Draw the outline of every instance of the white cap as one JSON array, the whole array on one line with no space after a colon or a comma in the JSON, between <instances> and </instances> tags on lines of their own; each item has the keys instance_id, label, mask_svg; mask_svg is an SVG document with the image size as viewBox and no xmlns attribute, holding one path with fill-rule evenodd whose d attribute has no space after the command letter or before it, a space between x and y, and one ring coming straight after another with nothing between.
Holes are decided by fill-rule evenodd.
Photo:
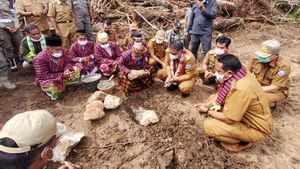
<instances>
[{"instance_id":1,"label":"white cap","mask_svg":"<svg viewBox=\"0 0 300 169\"><path fill-rule=\"evenodd\" d=\"M5 123L0 133L0 139L9 138L16 142L19 148L7 147L3 145L0 145L0 151L8 153L22 153L27 152L32 150L32 146L35 144L36 148L40 147L50 141L50 139L57 135L60 135L64 133L66 129L65 125L61 123L57 123L56 119L46 110L35 110L33 111L29 111L15 115L15 116Z\"/></svg>"}]
</instances>

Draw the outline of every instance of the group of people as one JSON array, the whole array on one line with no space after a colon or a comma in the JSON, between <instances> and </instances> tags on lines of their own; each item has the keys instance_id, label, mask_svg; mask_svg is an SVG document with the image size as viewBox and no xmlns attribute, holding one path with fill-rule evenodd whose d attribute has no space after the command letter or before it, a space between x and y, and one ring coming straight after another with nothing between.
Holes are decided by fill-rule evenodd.
<instances>
[{"instance_id":1,"label":"group of people","mask_svg":"<svg viewBox=\"0 0 300 169\"><path fill-rule=\"evenodd\" d=\"M56 100L64 90L66 85L78 83L83 76L99 72L108 77L117 73L119 80L119 84L123 89L125 93L136 91L153 86L155 76L164 82L164 86L170 91L179 89L183 97L189 96L197 80L201 78L203 85L216 85L216 94L210 97L206 102L195 105L200 112L210 115L213 119L205 120L203 128L206 133L220 142L225 149L236 152L252 147L254 143L267 137L271 133L273 124L271 110L274 110L277 104L287 99L290 84L289 77L291 69L290 63L280 54L281 43L276 40L265 40L246 66L242 65L238 57L231 54L229 48L232 39L222 35L216 39L215 47L211 50L212 28L212 21L217 15L217 6L215 0L198 1L193 4L188 14L185 30L179 20L175 22L172 29L166 32L162 30L157 31L155 36L147 42L136 23L129 24L129 32L123 40L123 44L119 41L115 30L111 28L111 22L107 19L102 31L98 32L94 40L91 31L85 26L81 27L77 26L78 30L73 33L77 40L71 44L71 36L74 26L72 8L78 9L81 16L87 16L93 11L89 8L85 10L70 6L62 0L54 0L50 5L48 13L51 22L54 26L56 34L46 37L43 28L33 24L25 25L26 37L22 40L20 53L24 60L23 67L34 67L36 75L36 82L52 100ZM13 34L16 29L11 27L0 19L0 30ZM203 47L204 60L201 66L197 66L198 49L201 42ZM94 20L87 17L80 17L75 20L86 24L85 20ZM4 49L4 53L13 55L14 50L8 51ZM143 76L135 77L136 72L140 72ZM0 65L0 75L5 66ZM3 4L9 6L6 0ZM2 4L1 10L5 9ZM25 12L21 15L30 14ZM86 4L78 1L79 4ZM30 16L36 14L32 12Z\"/></svg>"}]
</instances>

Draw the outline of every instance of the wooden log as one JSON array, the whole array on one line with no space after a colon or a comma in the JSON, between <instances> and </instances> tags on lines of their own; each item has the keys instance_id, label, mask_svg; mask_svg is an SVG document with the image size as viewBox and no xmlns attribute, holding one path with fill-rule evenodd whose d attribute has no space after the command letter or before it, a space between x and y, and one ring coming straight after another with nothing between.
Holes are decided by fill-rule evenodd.
<instances>
[{"instance_id":1,"label":"wooden log","mask_svg":"<svg viewBox=\"0 0 300 169\"><path fill-rule=\"evenodd\" d=\"M237 8L236 4L232 2L221 0L217 0L218 8L218 15L223 16L234 16L235 12L236 12Z\"/></svg>"},{"instance_id":2,"label":"wooden log","mask_svg":"<svg viewBox=\"0 0 300 169\"><path fill-rule=\"evenodd\" d=\"M231 19L222 19L214 21L214 29L218 31L223 31L227 30L231 28L242 24L242 20L238 18L233 18Z\"/></svg>"}]
</instances>

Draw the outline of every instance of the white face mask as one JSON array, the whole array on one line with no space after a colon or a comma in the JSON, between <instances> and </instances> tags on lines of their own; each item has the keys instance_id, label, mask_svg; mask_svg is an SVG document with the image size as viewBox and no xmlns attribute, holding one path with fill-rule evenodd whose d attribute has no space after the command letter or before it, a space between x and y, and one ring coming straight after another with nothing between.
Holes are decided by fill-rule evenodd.
<instances>
[{"instance_id":1,"label":"white face mask","mask_svg":"<svg viewBox=\"0 0 300 169\"><path fill-rule=\"evenodd\" d=\"M87 44L89 42L87 40L81 41L78 40L78 44L82 45L83 46Z\"/></svg>"},{"instance_id":2,"label":"white face mask","mask_svg":"<svg viewBox=\"0 0 300 169\"><path fill-rule=\"evenodd\" d=\"M215 72L216 80L220 82L223 80L224 80L224 74L220 74L217 72Z\"/></svg>"},{"instance_id":3,"label":"white face mask","mask_svg":"<svg viewBox=\"0 0 300 169\"><path fill-rule=\"evenodd\" d=\"M108 42L107 44L103 45L100 46L103 48L108 48L109 46Z\"/></svg>"},{"instance_id":4,"label":"white face mask","mask_svg":"<svg viewBox=\"0 0 300 169\"><path fill-rule=\"evenodd\" d=\"M62 56L62 52L56 52L58 53L53 53L52 56L56 58L60 58Z\"/></svg>"},{"instance_id":5,"label":"white face mask","mask_svg":"<svg viewBox=\"0 0 300 169\"><path fill-rule=\"evenodd\" d=\"M162 39L156 39L156 43L159 44L161 44L165 41Z\"/></svg>"},{"instance_id":6,"label":"white face mask","mask_svg":"<svg viewBox=\"0 0 300 169\"><path fill-rule=\"evenodd\" d=\"M142 45L142 42L134 42L134 45Z\"/></svg>"},{"instance_id":7,"label":"white face mask","mask_svg":"<svg viewBox=\"0 0 300 169\"><path fill-rule=\"evenodd\" d=\"M43 36L42 35L39 39L35 39L31 38L32 41L35 42L40 42L42 40Z\"/></svg>"},{"instance_id":8,"label":"white face mask","mask_svg":"<svg viewBox=\"0 0 300 169\"><path fill-rule=\"evenodd\" d=\"M178 59L178 55L176 55L170 54L170 59L174 60Z\"/></svg>"},{"instance_id":9,"label":"white face mask","mask_svg":"<svg viewBox=\"0 0 300 169\"><path fill-rule=\"evenodd\" d=\"M217 55L221 55L225 54L225 51L223 49L217 48L216 47L215 52Z\"/></svg>"}]
</instances>

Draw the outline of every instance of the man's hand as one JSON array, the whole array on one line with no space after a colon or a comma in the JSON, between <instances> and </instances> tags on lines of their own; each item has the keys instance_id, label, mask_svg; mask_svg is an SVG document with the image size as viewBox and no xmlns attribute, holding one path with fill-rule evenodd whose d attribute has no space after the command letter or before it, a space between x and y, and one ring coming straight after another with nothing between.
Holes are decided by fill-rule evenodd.
<instances>
[{"instance_id":1,"label":"man's hand","mask_svg":"<svg viewBox=\"0 0 300 169\"><path fill-rule=\"evenodd\" d=\"M200 11L204 11L205 9L204 3L202 2L201 1L198 5L198 7Z\"/></svg>"},{"instance_id":2,"label":"man's hand","mask_svg":"<svg viewBox=\"0 0 300 169\"><path fill-rule=\"evenodd\" d=\"M188 38L189 37L189 33L187 32L184 33L185 38Z\"/></svg>"},{"instance_id":3,"label":"man's hand","mask_svg":"<svg viewBox=\"0 0 300 169\"><path fill-rule=\"evenodd\" d=\"M174 80L173 78L168 76L164 84L165 87L167 87L171 86Z\"/></svg>"},{"instance_id":4,"label":"man's hand","mask_svg":"<svg viewBox=\"0 0 300 169\"><path fill-rule=\"evenodd\" d=\"M75 75L75 71L70 71L69 77L68 80L72 80L73 79Z\"/></svg>"},{"instance_id":5,"label":"man's hand","mask_svg":"<svg viewBox=\"0 0 300 169\"><path fill-rule=\"evenodd\" d=\"M57 29L55 29L55 33L60 36L61 36L61 34L59 30Z\"/></svg>"},{"instance_id":6,"label":"man's hand","mask_svg":"<svg viewBox=\"0 0 300 169\"><path fill-rule=\"evenodd\" d=\"M41 14L36 12L32 12L32 16L37 16L35 17L41 16Z\"/></svg>"},{"instance_id":7,"label":"man's hand","mask_svg":"<svg viewBox=\"0 0 300 169\"><path fill-rule=\"evenodd\" d=\"M195 104L196 109L201 113L207 113L208 109L209 111L208 106L207 108L205 103L200 103L196 105Z\"/></svg>"},{"instance_id":8,"label":"man's hand","mask_svg":"<svg viewBox=\"0 0 300 169\"><path fill-rule=\"evenodd\" d=\"M8 27L7 25L6 29L10 32L13 33L17 32L18 29L14 27Z\"/></svg>"},{"instance_id":9,"label":"man's hand","mask_svg":"<svg viewBox=\"0 0 300 169\"><path fill-rule=\"evenodd\" d=\"M85 57L84 58L83 56L82 61L86 63L90 61L90 60L89 56Z\"/></svg>"},{"instance_id":10,"label":"man's hand","mask_svg":"<svg viewBox=\"0 0 300 169\"><path fill-rule=\"evenodd\" d=\"M208 71L205 71L205 78L209 79L210 78L216 76L214 74Z\"/></svg>"},{"instance_id":11,"label":"man's hand","mask_svg":"<svg viewBox=\"0 0 300 169\"><path fill-rule=\"evenodd\" d=\"M43 15L47 15L48 11L48 10L49 9L45 8L42 13Z\"/></svg>"},{"instance_id":12,"label":"man's hand","mask_svg":"<svg viewBox=\"0 0 300 169\"><path fill-rule=\"evenodd\" d=\"M129 80L133 80L134 79L133 76L132 69L127 75L127 76Z\"/></svg>"},{"instance_id":13,"label":"man's hand","mask_svg":"<svg viewBox=\"0 0 300 169\"><path fill-rule=\"evenodd\" d=\"M63 163L65 164L58 168L59 169L80 169L82 168L78 165L73 164L69 162L64 161L66 162Z\"/></svg>"},{"instance_id":14,"label":"man's hand","mask_svg":"<svg viewBox=\"0 0 300 169\"><path fill-rule=\"evenodd\" d=\"M63 78L67 79L70 78L71 72L70 70L65 70L63 74Z\"/></svg>"}]
</instances>

